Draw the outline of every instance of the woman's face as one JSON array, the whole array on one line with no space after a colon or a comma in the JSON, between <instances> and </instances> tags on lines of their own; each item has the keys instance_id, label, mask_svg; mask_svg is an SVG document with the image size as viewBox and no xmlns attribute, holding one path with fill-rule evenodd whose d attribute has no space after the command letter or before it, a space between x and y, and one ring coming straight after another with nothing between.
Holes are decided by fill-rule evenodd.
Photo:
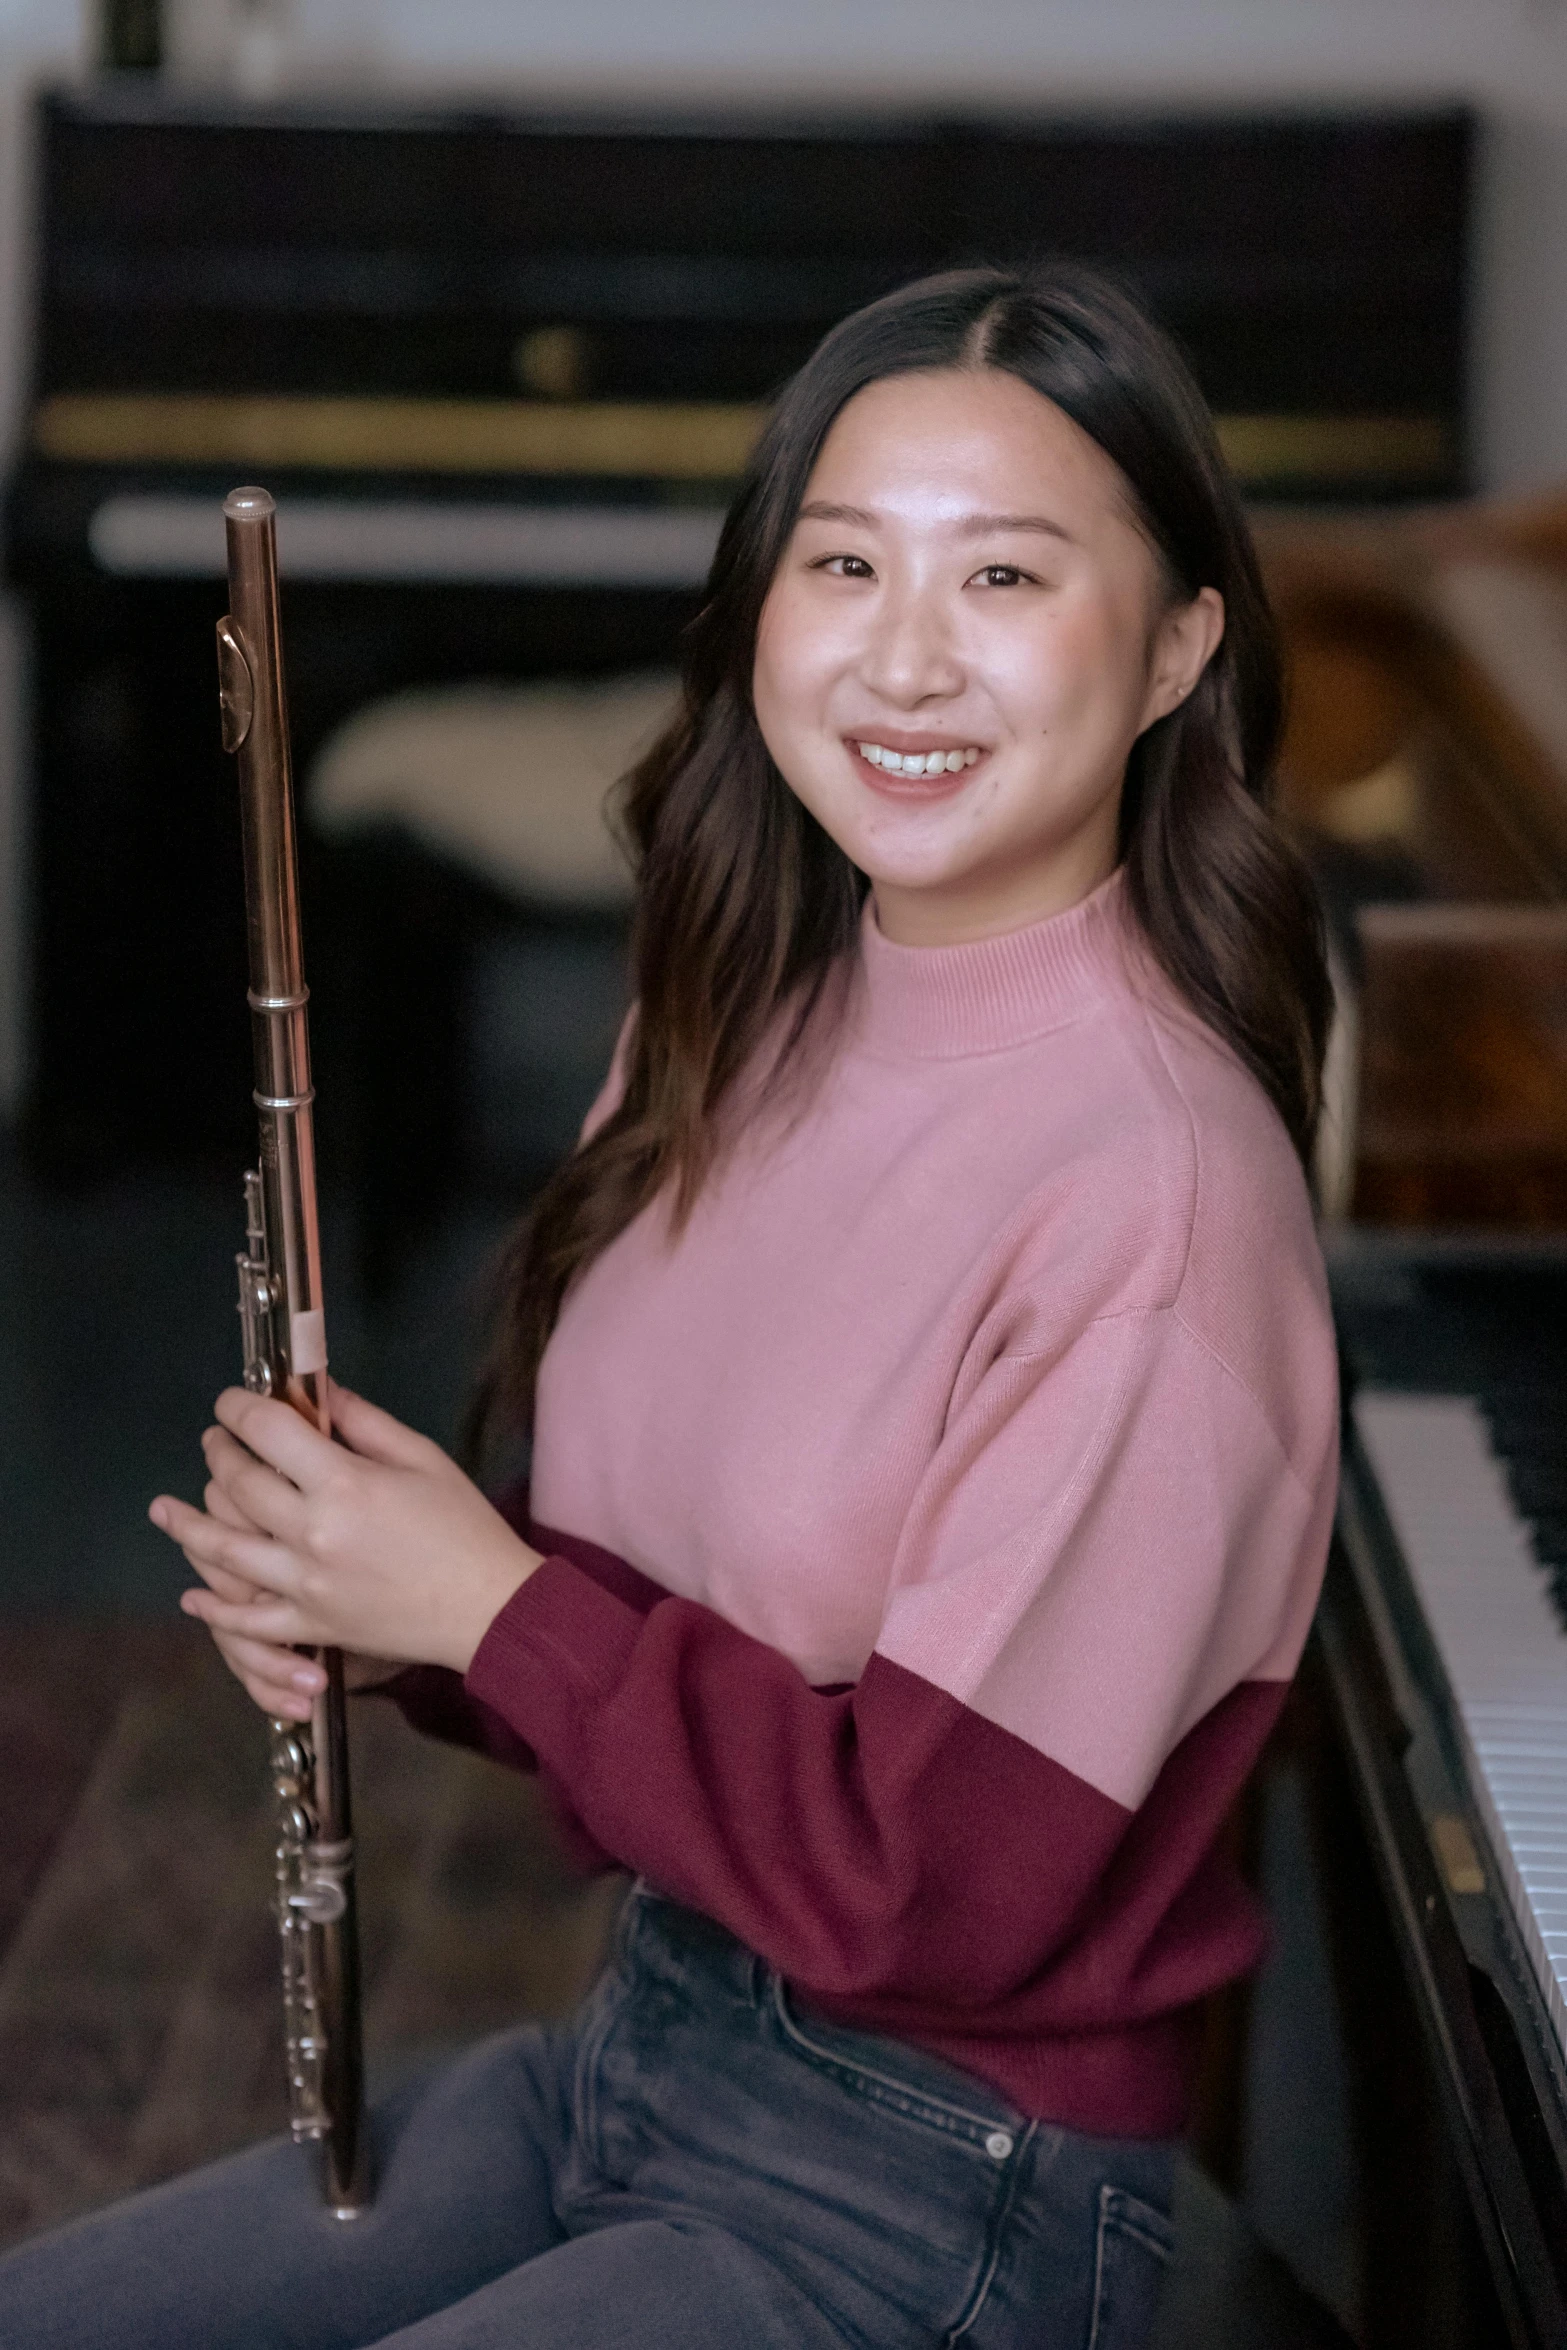
<instances>
[{"instance_id":1,"label":"woman's face","mask_svg":"<svg viewBox=\"0 0 1567 2350\"><path fill-rule=\"evenodd\" d=\"M1062 411L1006 372L943 370L884 379L859 392L839 414L825 442L761 618L754 674L754 703L764 739L785 780L874 887L879 928L905 944L944 944L1012 929L1076 903L1114 870L1122 777L1135 738L1188 694L1223 633L1222 600L1208 588L1190 605L1166 607L1157 560L1133 518L1119 469Z\"/></svg>"}]
</instances>

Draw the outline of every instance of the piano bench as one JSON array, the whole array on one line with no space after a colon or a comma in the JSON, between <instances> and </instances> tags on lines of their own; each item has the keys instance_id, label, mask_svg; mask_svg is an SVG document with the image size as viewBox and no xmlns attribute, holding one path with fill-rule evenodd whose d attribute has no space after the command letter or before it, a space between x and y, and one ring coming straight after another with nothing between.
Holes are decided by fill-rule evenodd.
<instances>
[{"instance_id":1,"label":"piano bench","mask_svg":"<svg viewBox=\"0 0 1567 2350\"><path fill-rule=\"evenodd\" d=\"M1261 2242L1242 2213L1194 2163L1186 2161L1178 2172L1174 2210L1176 2249L1150 2350L1353 2350L1353 2342L1335 2317L1301 2287L1282 2259Z\"/></svg>"}]
</instances>

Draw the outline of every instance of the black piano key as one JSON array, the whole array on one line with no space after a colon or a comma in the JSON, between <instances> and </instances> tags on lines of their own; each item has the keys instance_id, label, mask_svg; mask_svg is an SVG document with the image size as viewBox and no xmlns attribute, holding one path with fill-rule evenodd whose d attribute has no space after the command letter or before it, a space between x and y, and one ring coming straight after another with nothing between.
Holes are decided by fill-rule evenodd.
<instances>
[{"instance_id":1,"label":"black piano key","mask_svg":"<svg viewBox=\"0 0 1567 2350\"><path fill-rule=\"evenodd\" d=\"M1558 1255L1522 1265L1475 1262L1413 1268L1392 1281L1384 1274L1360 1294L1351 1283L1335 1291L1339 1326L1351 1378L1408 1391L1471 1395L1480 1405L1511 1501L1542 1572L1554 1611L1567 1633L1567 1263Z\"/></svg>"}]
</instances>

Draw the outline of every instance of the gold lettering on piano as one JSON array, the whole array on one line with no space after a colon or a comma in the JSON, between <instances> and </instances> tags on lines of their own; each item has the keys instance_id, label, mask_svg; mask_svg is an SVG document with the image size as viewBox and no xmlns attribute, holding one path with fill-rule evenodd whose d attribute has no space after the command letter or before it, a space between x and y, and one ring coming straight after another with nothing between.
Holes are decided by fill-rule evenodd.
<instances>
[{"instance_id":1,"label":"gold lettering on piano","mask_svg":"<svg viewBox=\"0 0 1567 2350\"><path fill-rule=\"evenodd\" d=\"M1480 1894L1486 1890L1486 1880L1469 1827L1461 1816L1453 1813L1439 1813L1430 1820L1431 1840L1449 1890L1456 1894Z\"/></svg>"},{"instance_id":2,"label":"gold lettering on piano","mask_svg":"<svg viewBox=\"0 0 1567 2350\"><path fill-rule=\"evenodd\" d=\"M33 418L32 444L41 457L73 463L202 465L339 471L562 475L728 482L741 472L768 411L756 404L249 395L54 393L41 400ZM1229 415L1218 418L1220 445L1242 484L1280 488L1362 483L1440 487L1451 479L1455 448L1449 423L1436 416Z\"/></svg>"}]
</instances>

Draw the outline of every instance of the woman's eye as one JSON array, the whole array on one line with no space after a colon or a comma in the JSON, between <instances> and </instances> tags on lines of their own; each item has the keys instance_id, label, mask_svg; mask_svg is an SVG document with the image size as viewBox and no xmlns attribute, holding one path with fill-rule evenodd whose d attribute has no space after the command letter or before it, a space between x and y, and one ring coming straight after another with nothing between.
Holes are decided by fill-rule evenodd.
<instances>
[{"instance_id":1,"label":"woman's eye","mask_svg":"<svg viewBox=\"0 0 1567 2350\"><path fill-rule=\"evenodd\" d=\"M974 576L974 582L986 587L1005 588L1019 585L1032 577L1019 567L1005 564L993 564L985 567Z\"/></svg>"},{"instance_id":2,"label":"woman's eye","mask_svg":"<svg viewBox=\"0 0 1567 2350\"><path fill-rule=\"evenodd\" d=\"M865 579L874 577L873 567L866 559L853 555L838 555L822 559L813 567L843 578Z\"/></svg>"}]
</instances>

